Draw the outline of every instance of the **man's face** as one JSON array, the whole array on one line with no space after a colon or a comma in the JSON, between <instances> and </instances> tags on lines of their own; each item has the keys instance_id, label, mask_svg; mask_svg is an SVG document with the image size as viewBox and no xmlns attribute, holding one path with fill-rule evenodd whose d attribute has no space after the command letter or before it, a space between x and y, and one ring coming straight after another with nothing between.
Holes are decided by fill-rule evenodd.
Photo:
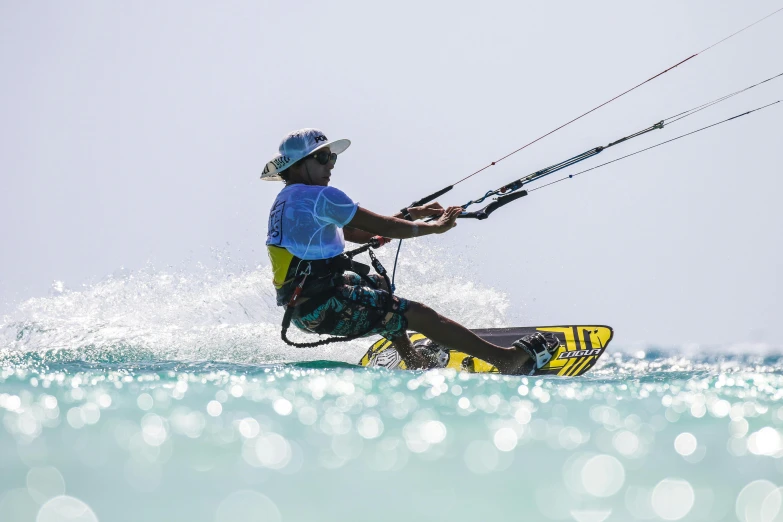
<instances>
[{"instance_id":1,"label":"man's face","mask_svg":"<svg viewBox=\"0 0 783 522\"><path fill-rule=\"evenodd\" d=\"M328 186L331 175L331 172L335 165L336 159L329 148L325 148L320 150L314 155L312 154L304 160L303 178L309 184L321 186Z\"/></svg>"}]
</instances>

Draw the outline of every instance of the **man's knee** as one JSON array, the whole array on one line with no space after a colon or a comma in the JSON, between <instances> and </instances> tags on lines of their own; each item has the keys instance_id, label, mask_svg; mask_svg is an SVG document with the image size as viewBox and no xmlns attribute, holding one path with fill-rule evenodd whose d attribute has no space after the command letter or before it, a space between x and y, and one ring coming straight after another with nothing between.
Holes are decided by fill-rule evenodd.
<instances>
[{"instance_id":1,"label":"man's knee","mask_svg":"<svg viewBox=\"0 0 783 522\"><path fill-rule=\"evenodd\" d=\"M408 303L408 308L405 313L407 317L424 314L432 310L424 304L418 302L409 300Z\"/></svg>"},{"instance_id":2,"label":"man's knee","mask_svg":"<svg viewBox=\"0 0 783 522\"><path fill-rule=\"evenodd\" d=\"M410 325L417 325L424 321L430 322L438 319L439 314L429 307L421 303L413 301L409 301L409 306L405 313L405 315Z\"/></svg>"}]
</instances>

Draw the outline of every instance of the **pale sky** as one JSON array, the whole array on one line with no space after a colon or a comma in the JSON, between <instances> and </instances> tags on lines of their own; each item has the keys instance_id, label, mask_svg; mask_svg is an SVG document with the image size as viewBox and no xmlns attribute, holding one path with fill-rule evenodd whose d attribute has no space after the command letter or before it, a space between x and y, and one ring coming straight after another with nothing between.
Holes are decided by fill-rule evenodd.
<instances>
[{"instance_id":1,"label":"pale sky","mask_svg":"<svg viewBox=\"0 0 783 522\"><path fill-rule=\"evenodd\" d=\"M339 159L331 182L372 211L391 214L409 202L449 184L782 6L781 1L537 2L248 2L167 1L159 2L0 2L0 214L4 243L0 264L0 313L31 297L45 296L54 280L75 288L118 270L210 260L209 248L219 248L253 263L267 264L264 243L268 208L282 185L258 181L258 175L288 130L319 127L331 138L350 138L354 144ZM783 181L779 156L783 103L766 110L535 193L498 211L485 222L466 222L431 243L454 252L453 271L466 263L482 284L506 292L524 324L600 323L615 326L618 342L697 343L765 342L782 345L783 271L779 202ZM645 127L671 115L782 72L783 16L782 12L461 185L439 201L458 205L519 177ZM586 168L783 97L781 78L669 127L612 149L578 167Z\"/></svg>"}]
</instances>

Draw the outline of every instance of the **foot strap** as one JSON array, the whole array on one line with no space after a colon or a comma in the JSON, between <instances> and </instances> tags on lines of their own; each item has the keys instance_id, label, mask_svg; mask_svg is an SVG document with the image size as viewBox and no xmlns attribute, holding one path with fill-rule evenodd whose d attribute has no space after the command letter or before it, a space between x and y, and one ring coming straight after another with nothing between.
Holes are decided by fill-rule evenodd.
<instances>
[{"instance_id":1,"label":"foot strap","mask_svg":"<svg viewBox=\"0 0 783 522\"><path fill-rule=\"evenodd\" d=\"M523 370L523 374L533 375L537 369L539 369L546 365L551 359L559 344L559 341L554 336L550 334L551 338L547 338L544 334L535 331L534 333L526 335L513 343L513 346L523 350L530 356L532 369L528 372Z\"/></svg>"}]
</instances>

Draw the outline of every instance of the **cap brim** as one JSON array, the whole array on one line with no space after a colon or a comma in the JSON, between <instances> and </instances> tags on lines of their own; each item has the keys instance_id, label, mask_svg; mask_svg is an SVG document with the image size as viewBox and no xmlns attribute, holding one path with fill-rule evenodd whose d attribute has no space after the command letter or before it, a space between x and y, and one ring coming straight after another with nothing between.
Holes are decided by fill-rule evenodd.
<instances>
[{"instance_id":1,"label":"cap brim","mask_svg":"<svg viewBox=\"0 0 783 522\"><path fill-rule=\"evenodd\" d=\"M283 181L283 177L280 177L279 173L285 170L295 163L300 160L294 161L288 164L283 168L279 170L277 169L275 160L279 160L282 156L281 154L277 154L271 161L266 164L262 173L260 179L266 181ZM351 141L347 139L340 139L322 144L312 150L308 155L327 147L334 153L340 154L346 150L351 145Z\"/></svg>"},{"instance_id":2,"label":"cap brim","mask_svg":"<svg viewBox=\"0 0 783 522\"><path fill-rule=\"evenodd\" d=\"M351 144L351 140L345 139L333 140L335 141L328 142L319 146L314 149L309 153L311 154L321 149L329 147L332 152L338 154L338 155L345 151Z\"/></svg>"},{"instance_id":3,"label":"cap brim","mask_svg":"<svg viewBox=\"0 0 783 522\"><path fill-rule=\"evenodd\" d=\"M266 181L283 181L283 178L279 176L279 172L276 166L276 161L283 157L281 154L277 154L273 159L266 164L259 179Z\"/></svg>"}]
</instances>

